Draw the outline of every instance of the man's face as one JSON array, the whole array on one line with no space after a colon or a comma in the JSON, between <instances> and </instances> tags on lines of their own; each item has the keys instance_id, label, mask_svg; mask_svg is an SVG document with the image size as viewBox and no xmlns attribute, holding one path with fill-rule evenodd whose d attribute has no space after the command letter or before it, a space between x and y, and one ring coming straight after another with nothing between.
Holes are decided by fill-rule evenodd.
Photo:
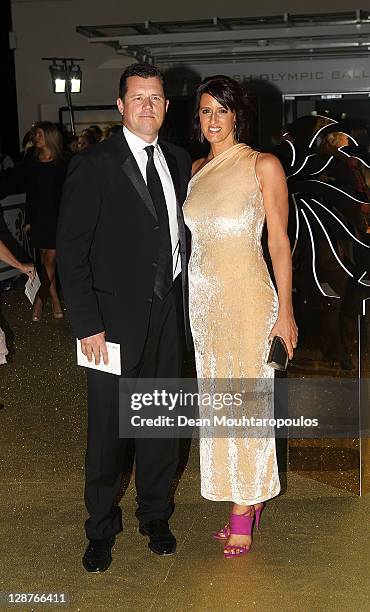
<instances>
[{"instance_id":1,"label":"man's face","mask_svg":"<svg viewBox=\"0 0 370 612\"><path fill-rule=\"evenodd\" d=\"M168 105L168 101L166 101L161 80L157 77L144 78L137 76L130 76L127 80L127 87L124 99L118 98L117 103L118 108L123 117L123 124L133 133L149 143L155 139L163 122Z\"/></svg>"}]
</instances>

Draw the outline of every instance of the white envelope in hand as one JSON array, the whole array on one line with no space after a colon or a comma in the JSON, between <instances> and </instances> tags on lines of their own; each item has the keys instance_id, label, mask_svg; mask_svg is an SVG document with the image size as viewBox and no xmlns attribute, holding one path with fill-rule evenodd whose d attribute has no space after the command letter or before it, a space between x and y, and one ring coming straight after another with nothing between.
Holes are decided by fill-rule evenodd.
<instances>
[{"instance_id":1,"label":"white envelope in hand","mask_svg":"<svg viewBox=\"0 0 370 612\"><path fill-rule=\"evenodd\" d=\"M92 360L93 361L89 362L86 356L82 353L80 340L76 338L77 352L77 364L81 366L90 368L98 370L116 375L121 375L121 368L120 345L119 343L106 342L107 349L108 353L108 359L109 363L105 366L102 356L100 356L100 363L96 365L94 355L92 356Z\"/></svg>"},{"instance_id":2,"label":"white envelope in hand","mask_svg":"<svg viewBox=\"0 0 370 612\"><path fill-rule=\"evenodd\" d=\"M35 277L32 281L30 277L25 284L25 294L32 304L34 303L35 297L41 285L41 281L36 271Z\"/></svg>"}]
</instances>

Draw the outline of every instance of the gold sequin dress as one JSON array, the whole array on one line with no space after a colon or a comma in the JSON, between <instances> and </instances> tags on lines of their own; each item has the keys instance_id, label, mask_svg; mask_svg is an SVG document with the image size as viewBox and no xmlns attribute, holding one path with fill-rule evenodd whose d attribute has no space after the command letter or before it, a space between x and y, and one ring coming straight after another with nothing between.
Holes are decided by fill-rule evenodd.
<instances>
[{"instance_id":1,"label":"gold sequin dress","mask_svg":"<svg viewBox=\"0 0 370 612\"><path fill-rule=\"evenodd\" d=\"M257 394L257 400L246 400L241 407L246 416L258 418L273 418L273 369L266 364L269 347L268 337L277 317L278 301L262 254L261 235L265 217L262 195L258 185L255 169L258 153L244 144L236 144L207 163L192 178L184 208L185 221L192 234L192 249L189 264L189 314L195 349L196 363L200 395L211 388L226 391L239 391L247 378L259 392L264 389L271 392ZM210 500L226 500L248 505L268 500L280 492L273 427L262 429L266 436L249 437L247 428L234 427L220 435L210 428L208 432L203 428L200 439L201 495ZM201 405L199 415L203 418L210 416L210 409Z\"/></svg>"}]
</instances>

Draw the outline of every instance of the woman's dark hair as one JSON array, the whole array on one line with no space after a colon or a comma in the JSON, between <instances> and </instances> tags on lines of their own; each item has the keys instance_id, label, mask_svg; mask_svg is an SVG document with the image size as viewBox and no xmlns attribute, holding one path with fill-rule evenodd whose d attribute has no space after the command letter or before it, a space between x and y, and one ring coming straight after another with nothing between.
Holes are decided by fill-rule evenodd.
<instances>
[{"instance_id":1,"label":"woman's dark hair","mask_svg":"<svg viewBox=\"0 0 370 612\"><path fill-rule=\"evenodd\" d=\"M119 86L119 97L123 100L126 93L127 87L127 79L132 76L138 76L142 78L150 78L154 77L159 78L163 86L164 80L163 75L161 71L155 67L149 64L143 63L136 63L127 67L121 76Z\"/></svg>"},{"instance_id":2,"label":"woman's dark hair","mask_svg":"<svg viewBox=\"0 0 370 612\"><path fill-rule=\"evenodd\" d=\"M201 140L201 131L199 113L200 101L203 94L209 94L214 98L225 108L235 113L235 137L238 142L246 143L249 135L248 114L249 106L247 96L238 82L230 77L222 75L217 75L205 78L196 89L195 108L193 118L193 135L195 139Z\"/></svg>"}]
</instances>

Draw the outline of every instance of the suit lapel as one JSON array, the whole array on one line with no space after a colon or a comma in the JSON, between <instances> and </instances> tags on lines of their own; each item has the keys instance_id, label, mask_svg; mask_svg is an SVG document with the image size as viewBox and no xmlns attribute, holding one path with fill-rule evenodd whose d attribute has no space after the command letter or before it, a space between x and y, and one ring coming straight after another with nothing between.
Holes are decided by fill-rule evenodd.
<instances>
[{"instance_id":1,"label":"suit lapel","mask_svg":"<svg viewBox=\"0 0 370 612\"><path fill-rule=\"evenodd\" d=\"M131 153L124 161L121 166L122 170L128 177L132 183L141 199L143 200L149 211L158 222L158 220L154 205L145 182L138 166L135 159Z\"/></svg>"},{"instance_id":2,"label":"suit lapel","mask_svg":"<svg viewBox=\"0 0 370 612\"><path fill-rule=\"evenodd\" d=\"M121 169L129 179L137 192L142 201L143 201L151 214L158 223L158 220L155 208L144 179L133 155L122 132L117 135L117 141L123 154L123 159L121 165Z\"/></svg>"},{"instance_id":3,"label":"suit lapel","mask_svg":"<svg viewBox=\"0 0 370 612\"><path fill-rule=\"evenodd\" d=\"M130 180L141 199L145 204L152 215L158 223L156 211L144 179L134 157L131 152L123 133L118 133L116 138L121 150L123 154L123 159L121 165L121 169ZM181 200L180 177L177 161L175 156L170 152L165 143L159 142L160 147L164 155L170 172L174 187L177 201L177 207L179 223L179 229L183 223L182 217Z\"/></svg>"}]
</instances>

